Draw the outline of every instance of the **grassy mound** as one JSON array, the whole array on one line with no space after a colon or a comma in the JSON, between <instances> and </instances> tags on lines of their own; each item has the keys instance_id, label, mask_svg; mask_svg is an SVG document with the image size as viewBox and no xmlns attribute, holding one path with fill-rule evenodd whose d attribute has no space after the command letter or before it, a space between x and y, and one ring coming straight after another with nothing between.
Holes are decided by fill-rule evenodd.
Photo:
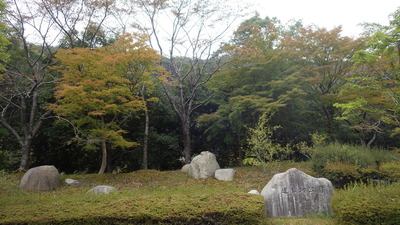
<instances>
[{"instance_id":1,"label":"grassy mound","mask_svg":"<svg viewBox=\"0 0 400 225\"><path fill-rule=\"evenodd\" d=\"M253 189L260 191L276 173L285 171L290 168L295 167L313 176L309 163L296 163L286 162L279 164L273 164L263 167L246 167L236 168L235 180L231 182L221 181L214 179L193 179L179 171L170 171L164 172L152 170L137 171L132 173L99 175L95 174L77 175L63 175L61 179L70 178L81 181L80 187L71 187L64 183L54 191L44 192L22 192L18 187L22 174L0 175L0 224L331 224L332 218L282 219L265 218L265 208L262 196L247 194L247 192ZM115 187L120 191L116 194L102 195L85 194L85 192L96 185L110 185Z\"/></svg>"},{"instance_id":2,"label":"grassy mound","mask_svg":"<svg viewBox=\"0 0 400 225\"><path fill-rule=\"evenodd\" d=\"M24 192L19 190L18 186L21 175L8 175L0 178L0 224L133 224L259 224L265 220L263 216L265 212L263 198L255 195L247 194L250 188L259 188L248 184L242 184L242 179L239 172L236 182L225 182L212 179L196 180L179 171L162 172L153 170L145 170L126 174L84 175L63 176L63 179L70 178L80 180L82 184L80 187L71 187L65 184L56 190L48 192ZM105 184L116 187L121 192L117 194L101 195L84 194L87 190L96 185ZM253 179L263 180L260 184L268 182L265 178L253 175ZM262 176L262 172L257 174Z\"/></svg>"}]
</instances>

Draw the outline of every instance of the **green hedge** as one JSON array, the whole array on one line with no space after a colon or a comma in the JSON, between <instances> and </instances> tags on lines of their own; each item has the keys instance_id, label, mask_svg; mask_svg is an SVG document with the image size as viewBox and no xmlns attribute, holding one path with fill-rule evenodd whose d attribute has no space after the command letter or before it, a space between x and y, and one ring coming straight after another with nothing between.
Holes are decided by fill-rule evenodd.
<instances>
[{"instance_id":1,"label":"green hedge","mask_svg":"<svg viewBox=\"0 0 400 225\"><path fill-rule=\"evenodd\" d=\"M313 147L312 153L312 169L318 173L322 172L327 163L340 162L354 165L358 167L364 168L373 167L378 167L382 164L388 162L400 162L400 155L397 153L392 151L381 149L369 149L365 147L361 146L350 145L335 143Z\"/></svg>"},{"instance_id":2,"label":"green hedge","mask_svg":"<svg viewBox=\"0 0 400 225\"><path fill-rule=\"evenodd\" d=\"M400 180L400 157L398 153L392 151L380 149L370 149L360 146L349 145L334 143L330 144L319 145L313 148L312 153L312 169L318 174L325 177L331 181L335 187L341 188L352 182L357 182L361 181L366 182L370 180L383 180L393 182Z\"/></svg>"},{"instance_id":3,"label":"green hedge","mask_svg":"<svg viewBox=\"0 0 400 225\"><path fill-rule=\"evenodd\" d=\"M216 194L194 195L146 196L148 197L131 198L122 194L114 194L110 196L82 196L81 202L70 202L63 204L54 204L58 207L52 207L44 204L38 212L37 208L34 212L24 208L26 216L18 216L7 219L0 219L0 224L262 224L265 220L265 208L263 198L260 196L243 193L214 193Z\"/></svg>"},{"instance_id":4,"label":"green hedge","mask_svg":"<svg viewBox=\"0 0 400 225\"><path fill-rule=\"evenodd\" d=\"M377 167L369 167L365 168L356 166L352 164L340 162L331 162L326 164L326 165L322 172L322 175L333 183L335 187L342 188L346 185L355 182L362 182L366 183L370 181L389 183L400 181L400 163L394 162L384 163Z\"/></svg>"},{"instance_id":5,"label":"green hedge","mask_svg":"<svg viewBox=\"0 0 400 225\"><path fill-rule=\"evenodd\" d=\"M345 189L337 190L332 199L332 207L335 213L335 218L338 224L348 225L352 224L369 224L392 225L400 224L400 183L397 183L389 185L382 185L364 184L360 183L353 186L347 186Z\"/></svg>"}]
</instances>

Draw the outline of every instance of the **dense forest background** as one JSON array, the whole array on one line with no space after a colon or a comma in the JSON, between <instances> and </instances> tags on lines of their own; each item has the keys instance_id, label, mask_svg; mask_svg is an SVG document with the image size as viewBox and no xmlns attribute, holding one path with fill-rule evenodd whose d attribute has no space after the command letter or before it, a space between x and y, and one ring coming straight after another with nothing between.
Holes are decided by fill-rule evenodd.
<instances>
[{"instance_id":1,"label":"dense forest background","mask_svg":"<svg viewBox=\"0 0 400 225\"><path fill-rule=\"evenodd\" d=\"M396 151L400 145L400 7L390 15L390 25L364 24L364 33L357 38L342 36L340 25L331 30L293 20L283 25L278 18L260 18L258 14L241 22L228 41L221 42L235 23L246 13L243 8L219 1L155 0L120 1L72 0L49 1L45 0L1 1L1 16L0 57L1 61L0 104L0 170L9 171L25 170L37 165L52 164L65 173L88 172L126 172L143 168L166 170L179 168L201 151L213 151L222 167L253 164L253 159L264 161L283 160L308 160L303 145L311 145L313 136L324 136L328 141Z\"/></svg>"}]
</instances>

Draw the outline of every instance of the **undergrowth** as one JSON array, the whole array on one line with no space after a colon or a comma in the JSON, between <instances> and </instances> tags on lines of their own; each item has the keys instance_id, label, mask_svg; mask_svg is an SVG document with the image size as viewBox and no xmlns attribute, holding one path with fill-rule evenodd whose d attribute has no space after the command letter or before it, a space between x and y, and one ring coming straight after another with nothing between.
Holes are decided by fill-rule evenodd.
<instances>
[{"instance_id":1,"label":"undergrowth","mask_svg":"<svg viewBox=\"0 0 400 225\"><path fill-rule=\"evenodd\" d=\"M356 183L348 186L346 188L339 190L333 195L332 204L333 209L336 214L335 218L338 224L348 225L353 224L372 224L391 225L400 224L400 183L389 184L359 183Z\"/></svg>"}]
</instances>

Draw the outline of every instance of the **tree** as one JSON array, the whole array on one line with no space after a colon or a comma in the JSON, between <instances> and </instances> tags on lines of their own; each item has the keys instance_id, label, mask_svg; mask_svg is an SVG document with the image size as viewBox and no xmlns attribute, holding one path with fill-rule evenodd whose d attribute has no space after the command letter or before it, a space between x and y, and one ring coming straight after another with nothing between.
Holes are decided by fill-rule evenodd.
<instances>
[{"instance_id":1,"label":"tree","mask_svg":"<svg viewBox=\"0 0 400 225\"><path fill-rule=\"evenodd\" d=\"M9 0L4 21L7 27L9 40L13 43L7 49L11 57L8 61L4 61L6 69L1 79L1 106L2 111L0 122L15 138L21 147L21 162L18 170L25 170L29 168L30 162L30 154L32 142L40 130L44 120L52 114L51 110L45 110L44 106L52 95L52 86L57 78L48 68L53 65L52 58L56 52L55 46L63 34L71 43L68 47L74 46L76 40L86 43L98 44L97 37L104 20L100 18L99 14L108 15L103 9L110 2L92 1L61 1L35 0L31 1L23 0ZM79 37L81 33L84 38Z\"/></svg>"},{"instance_id":2,"label":"tree","mask_svg":"<svg viewBox=\"0 0 400 225\"><path fill-rule=\"evenodd\" d=\"M118 27L113 26L108 23L108 19L112 16L114 12L120 10L116 8L116 0L110 0L101 1L95 0L60 0L56 1L42 0L34 0L35 3L40 6L40 10L45 18L53 23L64 37L60 41L60 46L64 48L85 47L93 48L97 47L101 47L108 44L107 35L105 29L105 24L109 25L109 30L118 30Z\"/></svg>"},{"instance_id":3,"label":"tree","mask_svg":"<svg viewBox=\"0 0 400 225\"><path fill-rule=\"evenodd\" d=\"M204 105L213 95L208 95L200 96L203 86L210 80L213 75L221 69L224 63L218 56L212 54L214 46L218 43L229 28L234 20L238 17L238 11L233 10L231 2L225 1L215 1L211 0L205 1L198 0L194 1L184 0L138 0L138 5L140 9L147 21L137 21L143 28L147 28L152 39L153 46L164 56L163 63L168 66L170 74L170 85L163 83L163 89L180 121L182 129L184 147L183 152L186 164L190 162L192 153L191 144L191 135L190 131L191 127L193 113L200 107ZM220 25L218 28L213 26L216 22Z\"/></svg>"},{"instance_id":4,"label":"tree","mask_svg":"<svg viewBox=\"0 0 400 225\"><path fill-rule=\"evenodd\" d=\"M3 71L4 69L4 62L7 62L10 56L9 55L7 51L7 47L10 43L7 38L6 33L6 28L7 28L4 22L6 9L6 5L3 0L0 0L0 63L1 61L0 67L0 71Z\"/></svg>"},{"instance_id":5,"label":"tree","mask_svg":"<svg viewBox=\"0 0 400 225\"><path fill-rule=\"evenodd\" d=\"M257 118L264 112L270 112L283 106L282 102L276 100L271 97L270 87L269 83L278 77L285 65L276 48L282 29L279 21L275 18L272 19L268 18L262 19L257 15L245 21L244 21L235 32L230 42L224 44L221 49L229 59L229 63L227 69L216 74L213 78L206 86L216 94L211 103L217 105L216 111L206 114L201 115L196 121L206 127L205 132L209 141L217 142L219 139L224 142L219 144L225 145L225 151L234 155L235 162L243 166L244 152L248 145L247 140L247 131L246 127L253 127L257 122Z\"/></svg>"},{"instance_id":6,"label":"tree","mask_svg":"<svg viewBox=\"0 0 400 225\"><path fill-rule=\"evenodd\" d=\"M119 40L118 48L128 50L130 53L129 57L131 61L126 65L127 67L125 78L129 80L128 86L132 94L135 95L140 96L144 107L145 125L143 139L143 152L142 169L148 169L148 148L149 126L150 120L148 111L149 109L148 104L158 100L153 94L157 79L163 83L165 83L167 74L163 67L160 65L155 64L159 59L155 51L148 46L143 44L147 41L147 36L137 34L139 41L134 45L130 45L133 41L132 37L125 35Z\"/></svg>"},{"instance_id":7,"label":"tree","mask_svg":"<svg viewBox=\"0 0 400 225\"><path fill-rule=\"evenodd\" d=\"M85 48L76 48L69 50L60 50L55 57L60 62L60 66L55 67L62 75L62 79L58 82L55 96L58 100L59 104L54 104L50 107L57 115L67 118L74 126L79 134L79 138L76 140L84 141L87 147L93 147L100 144L102 155L102 162L99 170L99 174L104 173L107 166L107 146L125 148L137 145L136 142L126 140L124 136L125 131L120 128L121 122L130 114L144 109L143 103L139 96L135 93L135 89L139 89L142 77L139 76L148 73L149 65L157 63L159 59L158 55L144 44L144 40L140 39L133 43L133 39L127 36L123 36L118 42L110 46L93 49ZM137 69L142 69L142 73L137 75Z\"/></svg>"},{"instance_id":8,"label":"tree","mask_svg":"<svg viewBox=\"0 0 400 225\"><path fill-rule=\"evenodd\" d=\"M11 57L8 61L3 61L5 68L0 81L0 102L1 108L0 123L14 136L21 148L21 156L19 168L20 171L29 169L31 145L33 140L38 133L44 120L52 113L48 110L44 110L43 105L51 95L51 86L55 79L53 75L47 68L54 63L50 60L55 53L55 49L51 46L56 40L58 32L52 33L54 27L53 24L46 20L40 12L37 5L27 1L8 1L8 6L4 20L8 30L9 40L13 43L6 49Z\"/></svg>"},{"instance_id":9,"label":"tree","mask_svg":"<svg viewBox=\"0 0 400 225\"><path fill-rule=\"evenodd\" d=\"M400 32L400 8L392 14L389 26L382 26L378 24L366 24L366 35L367 42L365 50L361 50L357 52L352 59L356 66L353 70L351 75L348 79L349 81L341 91L341 97L335 106L340 109L342 114L338 119L347 121L350 127L360 132L361 136L361 142L368 147L375 141L377 134L385 132L383 124L391 125L393 128L390 132L395 135L400 133L400 121L399 117L400 109L400 72L400 44L399 40Z\"/></svg>"},{"instance_id":10,"label":"tree","mask_svg":"<svg viewBox=\"0 0 400 225\"><path fill-rule=\"evenodd\" d=\"M340 89L347 81L346 79L350 74L353 64L351 59L355 52L361 49L363 44L362 39L355 39L341 36L341 28L337 27L331 30L310 26L308 27L301 27L294 33L288 33L280 45L286 53L286 57L293 62L287 73L289 73L291 78L296 80L299 85L296 88L301 90L309 96L307 100L314 103L319 109L325 120L326 130L331 139L335 139L335 132L336 128L334 122L335 115L337 114L336 109L332 106L335 102Z\"/></svg>"}]
</instances>

